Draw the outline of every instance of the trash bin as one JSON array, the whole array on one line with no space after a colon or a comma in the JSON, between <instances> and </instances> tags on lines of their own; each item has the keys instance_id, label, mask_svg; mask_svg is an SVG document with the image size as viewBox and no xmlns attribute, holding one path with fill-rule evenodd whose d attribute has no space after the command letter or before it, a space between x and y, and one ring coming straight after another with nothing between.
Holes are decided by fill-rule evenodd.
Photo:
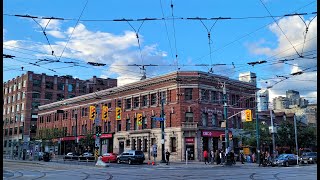
<instances>
[{"instance_id":1,"label":"trash bin","mask_svg":"<svg viewBox=\"0 0 320 180\"><path fill-rule=\"evenodd\" d=\"M49 162L50 160L50 154L47 152L46 151L43 155L43 159L45 162Z\"/></svg>"}]
</instances>

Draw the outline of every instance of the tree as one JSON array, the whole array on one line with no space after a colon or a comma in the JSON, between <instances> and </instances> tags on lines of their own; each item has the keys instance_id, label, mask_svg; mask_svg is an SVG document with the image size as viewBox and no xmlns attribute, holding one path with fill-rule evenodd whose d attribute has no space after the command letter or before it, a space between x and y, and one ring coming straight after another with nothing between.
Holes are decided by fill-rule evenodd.
<instances>
[{"instance_id":1,"label":"tree","mask_svg":"<svg viewBox=\"0 0 320 180\"><path fill-rule=\"evenodd\" d=\"M86 133L85 137L79 140L79 144L86 147L90 146L88 147L93 147L95 142L94 137L93 139L93 134L91 132L87 132L89 133Z\"/></svg>"}]
</instances>

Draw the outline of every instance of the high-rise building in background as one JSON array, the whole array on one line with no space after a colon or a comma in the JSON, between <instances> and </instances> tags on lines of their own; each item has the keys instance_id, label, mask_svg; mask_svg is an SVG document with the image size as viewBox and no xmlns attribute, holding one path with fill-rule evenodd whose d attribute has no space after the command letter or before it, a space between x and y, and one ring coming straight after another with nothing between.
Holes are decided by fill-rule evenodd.
<instances>
[{"instance_id":1,"label":"high-rise building in background","mask_svg":"<svg viewBox=\"0 0 320 180\"><path fill-rule=\"evenodd\" d=\"M239 73L239 81L247 82L252 84L256 86L257 85L256 80L256 73L251 72L249 71L250 72Z\"/></svg>"},{"instance_id":2,"label":"high-rise building in background","mask_svg":"<svg viewBox=\"0 0 320 180\"><path fill-rule=\"evenodd\" d=\"M273 104L274 110L283 109L285 109L289 108L289 101L287 97L277 96L279 97L277 97L273 99Z\"/></svg>"},{"instance_id":3,"label":"high-rise building in background","mask_svg":"<svg viewBox=\"0 0 320 180\"><path fill-rule=\"evenodd\" d=\"M269 109L268 106L269 108L269 91L266 89L262 89L264 90L259 90L257 93L257 101L258 111L265 111Z\"/></svg>"},{"instance_id":4,"label":"high-rise building in background","mask_svg":"<svg viewBox=\"0 0 320 180\"><path fill-rule=\"evenodd\" d=\"M4 153L9 150L14 151L18 142L22 143L22 139L25 143L33 139L36 134L38 113L38 106L67 99L105 89L111 88L117 86L117 80L108 78L109 79L98 78L95 76L88 80L81 80L77 78L73 78L72 76L49 76L45 74L36 74L30 71L27 72L27 73L3 83L3 131Z\"/></svg>"},{"instance_id":5,"label":"high-rise building in background","mask_svg":"<svg viewBox=\"0 0 320 180\"><path fill-rule=\"evenodd\" d=\"M300 101L300 95L298 91L293 90L289 90L287 91L286 92L286 97L287 97L289 102L289 106L294 106L298 105L299 107Z\"/></svg>"}]
</instances>

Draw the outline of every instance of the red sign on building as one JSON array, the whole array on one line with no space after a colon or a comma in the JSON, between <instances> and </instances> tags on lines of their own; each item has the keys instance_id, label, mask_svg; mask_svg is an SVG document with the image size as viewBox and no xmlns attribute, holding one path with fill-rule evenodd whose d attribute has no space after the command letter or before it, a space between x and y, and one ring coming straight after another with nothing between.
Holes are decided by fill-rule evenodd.
<instances>
[{"instance_id":1,"label":"red sign on building","mask_svg":"<svg viewBox=\"0 0 320 180\"><path fill-rule=\"evenodd\" d=\"M186 137L185 140L186 143L194 143L194 137Z\"/></svg>"},{"instance_id":2,"label":"red sign on building","mask_svg":"<svg viewBox=\"0 0 320 180\"><path fill-rule=\"evenodd\" d=\"M225 131L202 131L202 137L218 137L222 134L225 134ZM229 136L230 135L233 133L229 132Z\"/></svg>"}]
</instances>

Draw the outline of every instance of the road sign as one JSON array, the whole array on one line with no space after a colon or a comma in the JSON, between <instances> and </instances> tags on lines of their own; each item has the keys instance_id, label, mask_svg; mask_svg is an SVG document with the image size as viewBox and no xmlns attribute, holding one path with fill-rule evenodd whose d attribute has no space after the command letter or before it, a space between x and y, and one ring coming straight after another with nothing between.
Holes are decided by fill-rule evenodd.
<instances>
[{"instance_id":1,"label":"road sign","mask_svg":"<svg viewBox=\"0 0 320 180\"><path fill-rule=\"evenodd\" d=\"M100 108L99 105L96 109L97 114L96 114L95 118L95 122L96 126L98 124L100 124L100 115L99 117L100 112Z\"/></svg>"},{"instance_id":2,"label":"road sign","mask_svg":"<svg viewBox=\"0 0 320 180\"><path fill-rule=\"evenodd\" d=\"M165 118L159 117L153 117L153 120L160 121L165 121Z\"/></svg>"},{"instance_id":3,"label":"road sign","mask_svg":"<svg viewBox=\"0 0 320 180\"><path fill-rule=\"evenodd\" d=\"M98 137L96 137L95 142L95 147L100 147L100 138Z\"/></svg>"}]
</instances>

